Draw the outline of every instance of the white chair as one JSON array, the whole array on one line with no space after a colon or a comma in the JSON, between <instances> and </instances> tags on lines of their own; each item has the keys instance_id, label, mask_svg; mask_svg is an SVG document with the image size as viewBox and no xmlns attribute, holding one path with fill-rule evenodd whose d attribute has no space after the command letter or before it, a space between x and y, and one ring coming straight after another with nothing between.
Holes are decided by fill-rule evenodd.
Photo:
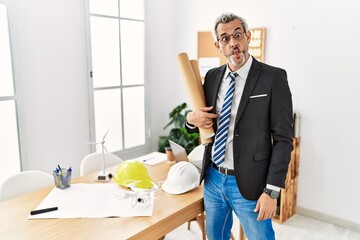
<instances>
[{"instance_id":1,"label":"white chair","mask_svg":"<svg viewBox=\"0 0 360 240\"><path fill-rule=\"evenodd\" d=\"M40 171L36 171L30 170L32 171L24 171L14 175L10 177L6 180L3 183L0 187L0 202L17 196L23 194L53 185L54 185L54 180L52 175Z\"/></svg>"},{"instance_id":2,"label":"white chair","mask_svg":"<svg viewBox=\"0 0 360 240\"><path fill-rule=\"evenodd\" d=\"M83 176L89 173L102 169L102 153L92 153L87 155L86 155L81 162L80 169L80 176ZM109 167L120 164L122 161L122 159L115 155L110 153L106 153L105 155L104 153L105 161L105 167Z\"/></svg>"}]
</instances>

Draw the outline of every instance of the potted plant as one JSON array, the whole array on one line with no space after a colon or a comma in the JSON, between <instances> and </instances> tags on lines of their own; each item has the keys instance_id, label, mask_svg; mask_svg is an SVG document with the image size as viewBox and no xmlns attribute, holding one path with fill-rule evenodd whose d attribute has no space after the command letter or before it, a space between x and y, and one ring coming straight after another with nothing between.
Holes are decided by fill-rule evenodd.
<instances>
[{"instance_id":1,"label":"potted plant","mask_svg":"<svg viewBox=\"0 0 360 240\"><path fill-rule=\"evenodd\" d=\"M165 125L164 130L170 126L174 126L173 127L167 136L159 136L158 145L158 152L165 152L165 148L170 146L168 140L172 140L180 145L185 148L186 152L189 154L195 147L199 145L199 133L188 133L185 127L186 116L189 111L186 103L182 103L174 108L169 114L170 122Z\"/></svg>"}]
</instances>

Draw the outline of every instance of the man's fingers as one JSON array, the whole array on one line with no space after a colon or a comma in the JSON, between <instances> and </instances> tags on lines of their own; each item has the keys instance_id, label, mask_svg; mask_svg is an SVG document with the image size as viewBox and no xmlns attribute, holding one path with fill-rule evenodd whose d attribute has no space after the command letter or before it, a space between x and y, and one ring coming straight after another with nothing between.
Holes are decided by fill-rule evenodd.
<instances>
[{"instance_id":1,"label":"man's fingers","mask_svg":"<svg viewBox=\"0 0 360 240\"><path fill-rule=\"evenodd\" d=\"M275 217L275 211L274 211L271 209L262 209L260 206L260 209L259 214L257 219L258 221L263 220L265 220L273 217L274 215Z\"/></svg>"},{"instance_id":2,"label":"man's fingers","mask_svg":"<svg viewBox=\"0 0 360 240\"><path fill-rule=\"evenodd\" d=\"M258 216L257 221L260 221L264 219L264 214L262 210L260 210Z\"/></svg>"},{"instance_id":3,"label":"man's fingers","mask_svg":"<svg viewBox=\"0 0 360 240\"><path fill-rule=\"evenodd\" d=\"M208 112L211 111L213 108L213 106L209 106L211 107L202 107L198 109L201 111L202 111L205 117L213 119L211 118L216 118L219 116L216 114Z\"/></svg>"},{"instance_id":4,"label":"man's fingers","mask_svg":"<svg viewBox=\"0 0 360 240\"><path fill-rule=\"evenodd\" d=\"M212 127L213 125L213 123L209 124L207 124L202 127L202 128L207 129Z\"/></svg>"},{"instance_id":5,"label":"man's fingers","mask_svg":"<svg viewBox=\"0 0 360 240\"><path fill-rule=\"evenodd\" d=\"M217 118L219 116L217 114L205 112L204 113L203 111L201 116L206 118L209 119Z\"/></svg>"},{"instance_id":6,"label":"man's fingers","mask_svg":"<svg viewBox=\"0 0 360 240\"><path fill-rule=\"evenodd\" d=\"M263 211L265 210L260 209L259 214L257 219L258 221L265 220L269 218L268 215L270 213Z\"/></svg>"},{"instance_id":7,"label":"man's fingers","mask_svg":"<svg viewBox=\"0 0 360 240\"><path fill-rule=\"evenodd\" d=\"M259 221L268 219L274 216L276 211L276 206L277 200L275 199L270 198L266 193L263 193L260 197L256 205L254 212L259 212L257 220Z\"/></svg>"},{"instance_id":8,"label":"man's fingers","mask_svg":"<svg viewBox=\"0 0 360 240\"><path fill-rule=\"evenodd\" d=\"M258 212L260 207L260 201L258 201L254 210L254 212Z\"/></svg>"},{"instance_id":9,"label":"man's fingers","mask_svg":"<svg viewBox=\"0 0 360 240\"><path fill-rule=\"evenodd\" d=\"M207 111L211 111L213 108L213 106L209 106L211 107L200 107L200 110L207 112Z\"/></svg>"}]
</instances>

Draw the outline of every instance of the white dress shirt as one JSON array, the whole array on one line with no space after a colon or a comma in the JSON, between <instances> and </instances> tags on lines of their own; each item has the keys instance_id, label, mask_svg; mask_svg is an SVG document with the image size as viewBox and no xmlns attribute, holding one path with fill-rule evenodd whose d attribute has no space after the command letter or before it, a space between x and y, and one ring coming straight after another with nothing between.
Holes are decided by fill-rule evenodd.
<instances>
[{"instance_id":1,"label":"white dress shirt","mask_svg":"<svg viewBox=\"0 0 360 240\"><path fill-rule=\"evenodd\" d=\"M243 92L246 80L253 60L251 56L250 56L246 63L238 70L236 71L237 75L235 81L235 88L231 110L229 126L226 146L225 155L225 162L220 166L229 169L234 169L233 148L234 123L240 102ZM220 116L221 109L224 101L224 98L228 88L230 80L229 74L231 71L227 65L227 67L222 81L217 95L216 108L216 113ZM214 146L212 150L214 152Z\"/></svg>"}]
</instances>

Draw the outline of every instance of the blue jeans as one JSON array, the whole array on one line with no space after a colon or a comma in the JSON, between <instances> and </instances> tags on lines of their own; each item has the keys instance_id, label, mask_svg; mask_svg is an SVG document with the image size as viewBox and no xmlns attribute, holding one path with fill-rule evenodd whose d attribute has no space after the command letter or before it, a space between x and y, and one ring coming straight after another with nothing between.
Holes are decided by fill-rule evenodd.
<instances>
[{"instance_id":1,"label":"blue jeans","mask_svg":"<svg viewBox=\"0 0 360 240\"><path fill-rule=\"evenodd\" d=\"M257 221L258 213L254 212L257 201L255 200L247 200L239 192L235 178L235 176L221 174L217 170L211 167L207 171L204 183L204 200L206 216L206 232L209 240L226 240L230 239L230 233L233 223L233 217L232 210L237 215L248 240L273 240L275 237L271 219L261 221Z\"/></svg>"}]
</instances>

